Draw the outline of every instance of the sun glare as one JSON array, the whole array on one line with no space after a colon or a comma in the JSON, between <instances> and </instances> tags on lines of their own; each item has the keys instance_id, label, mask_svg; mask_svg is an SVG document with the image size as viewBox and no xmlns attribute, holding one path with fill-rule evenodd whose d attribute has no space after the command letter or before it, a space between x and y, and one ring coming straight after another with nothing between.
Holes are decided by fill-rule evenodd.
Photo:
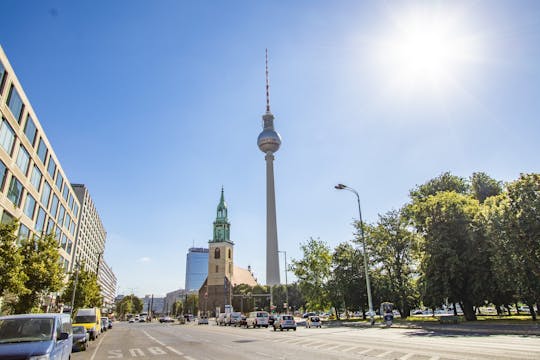
<instances>
[{"instance_id":1,"label":"sun glare","mask_svg":"<svg viewBox=\"0 0 540 360\"><path fill-rule=\"evenodd\" d=\"M413 9L401 14L394 14L392 27L386 29L387 33L377 42L376 63L383 73L388 84L391 89L409 93L421 91L435 91L439 93L446 92L458 82L464 71L468 62L475 57L472 36L467 31L463 23L463 19L448 12L444 12L439 9Z\"/></svg>"}]
</instances>

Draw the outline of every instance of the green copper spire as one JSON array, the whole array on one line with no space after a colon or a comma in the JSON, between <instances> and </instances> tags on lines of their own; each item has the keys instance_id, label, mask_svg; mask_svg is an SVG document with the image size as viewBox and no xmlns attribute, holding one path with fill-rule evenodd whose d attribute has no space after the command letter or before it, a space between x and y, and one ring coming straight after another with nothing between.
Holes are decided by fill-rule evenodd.
<instances>
[{"instance_id":1,"label":"green copper spire","mask_svg":"<svg viewBox=\"0 0 540 360\"><path fill-rule=\"evenodd\" d=\"M230 224L228 221L228 212L226 203L224 197L224 190L222 186L220 201L217 207L217 212L216 219L213 224L214 229L213 234L213 239L209 242L226 242L233 243L230 239Z\"/></svg>"}]
</instances>

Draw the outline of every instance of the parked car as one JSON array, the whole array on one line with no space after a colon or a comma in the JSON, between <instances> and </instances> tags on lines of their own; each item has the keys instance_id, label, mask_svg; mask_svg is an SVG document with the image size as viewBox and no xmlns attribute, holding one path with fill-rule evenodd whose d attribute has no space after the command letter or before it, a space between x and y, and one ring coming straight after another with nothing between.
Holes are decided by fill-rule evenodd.
<instances>
[{"instance_id":1,"label":"parked car","mask_svg":"<svg viewBox=\"0 0 540 360\"><path fill-rule=\"evenodd\" d=\"M73 334L73 338L72 351L85 351L88 347L90 339L90 335L89 334L84 326L73 326L72 328Z\"/></svg>"},{"instance_id":2,"label":"parked car","mask_svg":"<svg viewBox=\"0 0 540 360\"><path fill-rule=\"evenodd\" d=\"M128 323L135 323L135 317L134 319L133 317L129 319Z\"/></svg>"},{"instance_id":3,"label":"parked car","mask_svg":"<svg viewBox=\"0 0 540 360\"><path fill-rule=\"evenodd\" d=\"M112 329L113 320L112 319L108 319L108 329Z\"/></svg>"},{"instance_id":4,"label":"parked car","mask_svg":"<svg viewBox=\"0 0 540 360\"><path fill-rule=\"evenodd\" d=\"M174 322L174 319L170 318L172 317L166 316L165 317L161 317L159 320L160 323L170 323Z\"/></svg>"},{"instance_id":5,"label":"parked car","mask_svg":"<svg viewBox=\"0 0 540 360\"><path fill-rule=\"evenodd\" d=\"M255 312L250 312L249 316L247 318L246 323L246 327L248 327L252 326L253 328L258 327L263 327L268 328L269 324L268 326L269 313L265 311L253 311Z\"/></svg>"},{"instance_id":6,"label":"parked car","mask_svg":"<svg viewBox=\"0 0 540 360\"><path fill-rule=\"evenodd\" d=\"M101 319L101 331L103 332L107 331L109 322L108 318L104 317L102 318Z\"/></svg>"},{"instance_id":7,"label":"parked car","mask_svg":"<svg viewBox=\"0 0 540 360\"><path fill-rule=\"evenodd\" d=\"M241 315L240 319L234 324L235 328L236 326L241 327L247 327L247 320L246 316L242 315Z\"/></svg>"},{"instance_id":8,"label":"parked car","mask_svg":"<svg viewBox=\"0 0 540 360\"><path fill-rule=\"evenodd\" d=\"M0 317L0 359L36 359L69 360L71 354L73 342L72 326L71 319L69 314L58 314L46 313L44 314L26 314L6 316Z\"/></svg>"},{"instance_id":9,"label":"parked car","mask_svg":"<svg viewBox=\"0 0 540 360\"><path fill-rule=\"evenodd\" d=\"M268 322L269 326L273 326L274 323L277 316L278 315L269 315L269 317Z\"/></svg>"},{"instance_id":10,"label":"parked car","mask_svg":"<svg viewBox=\"0 0 540 360\"><path fill-rule=\"evenodd\" d=\"M234 326L236 322L240 319L241 315L241 313L239 312L230 312L232 313L227 313L225 317L225 325Z\"/></svg>"},{"instance_id":11,"label":"parked car","mask_svg":"<svg viewBox=\"0 0 540 360\"><path fill-rule=\"evenodd\" d=\"M275 320L273 327L273 328L275 332L278 328L282 332L284 329L288 330L292 329L296 332L296 323L292 315L279 315Z\"/></svg>"},{"instance_id":12,"label":"parked car","mask_svg":"<svg viewBox=\"0 0 540 360\"><path fill-rule=\"evenodd\" d=\"M205 316L201 316L198 320L198 325L204 324L208 325L208 318Z\"/></svg>"},{"instance_id":13,"label":"parked car","mask_svg":"<svg viewBox=\"0 0 540 360\"><path fill-rule=\"evenodd\" d=\"M321 328L322 324L321 320L319 316L309 316L306 320L306 327L309 328L314 327Z\"/></svg>"},{"instance_id":14,"label":"parked car","mask_svg":"<svg viewBox=\"0 0 540 360\"><path fill-rule=\"evenodd\" d=\"M86 328L90 335L90 340L95 340L99 335L102 331L101 312L99 308L96 307L92 308L82 308L78 309L73 321L73 325L81 325Z\"/></svg>"},{"instance_id":15,"label":"parked car","mask_svg":"<svg viewBox=\"0 0 540 360\"><path fill-rule=\"evenodd\" d=\"M303 314L303 318L307 319L310 316L314 316L317 314L314 312L308 312Z\"/></svg>"},{"instance_id":16,"label":"parked car","mask_svg":"<svg viewBox=\"0 0 540 360\"><path fill-rule=\"evenodd\" d=\"M220 313L216 319L216 322L218 326L222 326L226 325L226 323L225 318L227 314L225 313Z\"/></svg>"}]
</instances>

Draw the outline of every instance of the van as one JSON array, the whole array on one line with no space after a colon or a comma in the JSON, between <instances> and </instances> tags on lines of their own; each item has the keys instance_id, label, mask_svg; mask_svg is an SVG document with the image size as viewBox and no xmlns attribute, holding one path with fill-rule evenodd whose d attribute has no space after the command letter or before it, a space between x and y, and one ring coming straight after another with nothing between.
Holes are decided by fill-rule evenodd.
<instances>
[{"instance_id":1,"label":"van","mask_svg":"<svg viewBox=\"0 0 540 360\"><path fill-rule=\"evenodd\" d=\"M225 325L234 326L240 319L242 314L239 312L230 312L232 313L227 313L225 317Z\"/></svg>"},{"instance_id":2,"label":"van","mask_svg":"<svg viewBox=\"0 0 540 360\"><path fill-rule=\"evenodd\" d=\"M250 312L248 317L246 320L246 326L248 329L251 325L253 328L258 327L263 327L268 328L269 324L269 313L265 311L253 311L255 312Z\"/></svg>"},{"instance_id":3,"label":"van","mask_svg":"<svg viewBox=\"0 0 540 360\"><path fill-rule=\"evenodd\" d=\"M72 349L73 339L71 319L69 314L53 313L47 313L43 314L26 314L6 316L0 317L0 359L35 359L33 358L56 360L66 360L70 359Z\"/></svg>"},{"instance_id":4,"label":"van","mask_svg":"<svg viewBox=\"0 0 540 360\"><path fill-rule=\"evenodd\" d=\"M216 321L217 325L219 326L226 325L225 321L226 317L226 313L220 313L217 318Z\"/></svg>"},{"instance_id":5,"label":"van","mask_svg":"<svg viewBox=\"0 0 540 360\"><path fill-rule=\"evenodd\" d=\"M80 326L84 326L89 334L91 340L95 340L101 332L101 313L99 308L82 308L78 309L73 321L73 325Z\"/></svg>"}]
</instances>

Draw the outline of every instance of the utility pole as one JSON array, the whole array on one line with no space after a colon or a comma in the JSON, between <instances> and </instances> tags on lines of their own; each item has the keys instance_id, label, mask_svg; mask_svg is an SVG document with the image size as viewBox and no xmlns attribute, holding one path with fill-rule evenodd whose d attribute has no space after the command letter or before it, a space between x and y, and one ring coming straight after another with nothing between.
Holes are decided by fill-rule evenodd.
<instances>
[{"instance_id":1,"label":"utility pole","mask_svg":"<svg viewBox=\"0 0 540 360\"><path fill-rule=\"evenodd\" d=\"M74 306L76 291L76 289L78 281L78 277L80 269L79 270L80 266L78 261L77 260L75 267L76 271L75 278L72 295L71 306L71 313L73 316L74 310Z\"/></svg>"}]
</instances>

